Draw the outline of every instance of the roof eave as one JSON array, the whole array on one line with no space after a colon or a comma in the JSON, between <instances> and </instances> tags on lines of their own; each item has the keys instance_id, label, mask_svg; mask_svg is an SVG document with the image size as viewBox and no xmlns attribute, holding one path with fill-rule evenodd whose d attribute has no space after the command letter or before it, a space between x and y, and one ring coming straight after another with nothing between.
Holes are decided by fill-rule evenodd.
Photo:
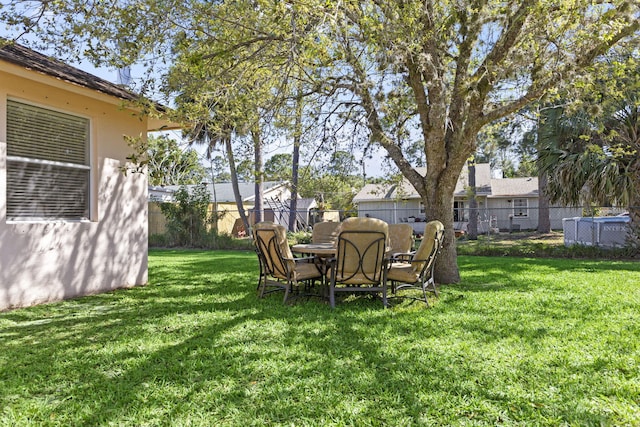
<instances>
[{"instance_id":1,"label":"roof eave","mask_svg":"<svg viewBox=\"0 0 640 427\"><path fill-rule=\"evenodd\" d=\"M18 44L11 44L3 46L0 43L0 70L14 75L91 98L135 111L147 118L147 131L154 131L176 129L183 128L181 124L171 121L167 116L170 109L162 104L147 100L117 85L64 63L48 57ZM147 104L147 108L153 109L154 113L150 115L144 111L142 104ZM57 67L61 72L52 72Z\"/></svg>"}]
</instances>

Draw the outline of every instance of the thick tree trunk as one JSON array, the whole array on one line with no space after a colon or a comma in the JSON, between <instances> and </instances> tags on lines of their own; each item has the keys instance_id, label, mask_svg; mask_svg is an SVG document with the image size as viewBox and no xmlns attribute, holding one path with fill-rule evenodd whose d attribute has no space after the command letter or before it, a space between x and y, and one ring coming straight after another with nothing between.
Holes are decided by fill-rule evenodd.
<instances>
[{"instance_id":1,"label":"thick tree trunk","mask_svg":"<svg viewBox=\"0 0 640 427\"><path fill-rule=\"evenodd\" d=\"M438 220L442 222L445 228L445 233L443 246L436 263L435 272L435 281L440 284L458 283L460 279L457 260L456 242L453 223L454 217L453 210L454 192L456 183L464 163L464 159L459 167L453 165L446 169L441 167L437 169L436 165L428 168L424 183L421 187L425 189L425 195L423 199L425 205L427 221Z\"/></svg>"},{"instance_id":2,"label":"thick tree trunk","mask_svg":"<svg viewBox=\"0 0 640 427\"><path fill-rule=\"evenodd\" d=\"M436 262L435 273L435 279L436 283L443 284L458 283L460 278L457 260L456 242L453 224L453 191L449 191L436 188L435 195L436 202L427 209L427 221L437 219L441 221L445 228L445 234L443 246Z\"/></svg>"},{"instance_id":3,"label":"thick tree trunk","mask_svg":"<svg viewBox=\"0 0 640 427\"><path fill-rule=\"evenodd\" d=\"M551 230L549 202L549 198L546 191L547 185L547 174L539 170L538 187L539 198L538 213L538 227L537 231L540 233L549 233Z\"/></svg>"}]
</instances>

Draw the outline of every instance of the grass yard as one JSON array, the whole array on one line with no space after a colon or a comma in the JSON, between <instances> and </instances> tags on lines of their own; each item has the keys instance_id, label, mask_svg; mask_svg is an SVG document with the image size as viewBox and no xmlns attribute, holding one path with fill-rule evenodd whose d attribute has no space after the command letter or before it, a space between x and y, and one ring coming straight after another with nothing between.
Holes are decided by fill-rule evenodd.
<instances>
[{"instance_id":1,"label":"grass yard","mask_svg":"<svg viewBox=\"0 0 640 427\"><path fill-rule=\"evenodd\" d=\"M396 301L391 309L383 310L379 301L365 297L339 303L335 310L317 299L303 300L293 306L283 306L280 292L258 301L255 292L258 265L254 252L154 250L150 255L150 286L0 313L0 426L258 426L267 425L406 426L411 425L640 426L640 262L630 262L466 256L459 259L463 283L445 287L431 309L408 301Z\"/></svg>"}]
</instances>

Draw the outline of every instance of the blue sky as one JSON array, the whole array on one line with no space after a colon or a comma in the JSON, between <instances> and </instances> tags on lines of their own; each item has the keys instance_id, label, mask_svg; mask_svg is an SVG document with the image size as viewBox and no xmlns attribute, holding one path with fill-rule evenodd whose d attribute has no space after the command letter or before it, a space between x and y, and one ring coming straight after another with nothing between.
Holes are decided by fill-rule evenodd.
<instances>
[{"instance_id":1,"label":"blue sky","mask_svg":"<svg viewBox=\"0 0 640 427\"><path fill-rule=\"evenodd\" d=\"M118 70L114 68L102 67L96 67L88 61L83 61L78 63L70 62L69 64L91 74L113 83L119 83L118 74ZM382 149L375 149L371 151L374 157L366 160L366 174L370 177L376 177L385 176L387 173L382 166L384 154ZM274 154L286 152L291 152L290 144L280 142L276 146L266 147L265 154L267 158ZM134 65L130 71L133 87L135 92L135 82L144 76L146 70L141 66ZM181 135L180 131L172 131L168 133L171 138L181 141ZM4 28L0 28L0 37L10 38L13 36L7 33ZM204 157L205 147L195 146L196 150ZM29 39L37 36L31 35L18 41L19 43ZM203 163L207 166L208 162L205 160ZM49 52L40 52L46 54ZM182 145L187 146L184 142ZM223 156L223 153L218 154ZM360 169L359 173L363 172Z\"/></svg>"}]
</instances>

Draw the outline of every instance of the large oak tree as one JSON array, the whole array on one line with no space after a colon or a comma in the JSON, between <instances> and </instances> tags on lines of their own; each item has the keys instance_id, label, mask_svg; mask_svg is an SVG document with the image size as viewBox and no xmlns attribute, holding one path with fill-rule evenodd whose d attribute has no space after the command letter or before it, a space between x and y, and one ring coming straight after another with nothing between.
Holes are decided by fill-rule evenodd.
<instances>
[{"instance_id":1,"label":"large oak tree","mask_svg":"<svg viewBox=\"0 0 640 427\"><path fill-rule=\"evenodd\" d=\"M515 112L584 72L597 58L623 39L637 36L640 5L632 1L595 2L589 1L412 1L390 2L372 0L341 2L329 27L336 60L342 65L332 70L336 81L361 107L373 140L380 144L423 199L428 220L441 219L447 230L443 254L439 259L436 279L443 284L459 280L453 231L453 195L456 182L466 161L476 150L476 136L483 126ZM407 161L402 144L394 136L401 125L412 125L423 141L427 172L424 177Z\"/></svg>"},{"instance_id":2,"label":"large oak tree","mask_svg":"<svg viewBox=\"0 0 640 427\"><path fill-rule=\"evenodd\" d=\"M212 52L233 60L236 73L244 67L255 70L256 64L274 70L296 70L295 75L306 81L304 87L336 100L335 112L367 125L371 142L380 145L424 200L427 219L441 219L447 230L444 249L437 266L436 278L441 284L459 281L453 226L453 192L466 160L476 151L476 135L484 126L540 99L589 70L591 63L617 43L638 36L640 5L634 0L591 1L583 0L552 1L544 0L420 0L307 0L288 3L274 0L241 0L232 2L176 1L146 1L109 3L118 11L104 12L104 4L77 0L68 2L42 2L42 6L67 17L61 21L73 34L83 36L88 42L88 52L97 62L109 43L123 49L123 55L160 54L159 45L177 34L203 45L228 46ZM417 141L422 145L427 172L423 177L410 162L406 151ZM32 21L16 21L30 31L38 25L37 13ZM215 23L222 31L205 31L200 22ZM295 74L282 75L283 84ZM54 35L60 26L43 33ZM135 23L146 32L136 31ZM243 55L229 56L236 51Z\"/></svg>"}]
</instances>

